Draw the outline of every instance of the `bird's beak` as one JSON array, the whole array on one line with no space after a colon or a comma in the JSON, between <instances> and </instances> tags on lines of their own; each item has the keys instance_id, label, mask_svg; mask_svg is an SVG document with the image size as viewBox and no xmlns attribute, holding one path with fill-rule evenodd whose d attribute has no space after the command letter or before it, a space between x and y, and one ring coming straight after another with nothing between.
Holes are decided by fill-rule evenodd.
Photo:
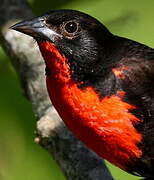
<instances>
[{"instance_id":1,"label":"bird's beak","mask_svg":"<svg viewBox=\"0 0 154 180\"><path fill-rule=\"evenodd\" d=\"M38 39L47 40L51 40L49 41L56 42L54 41L58 38L61 38L61 35L57 33L57 32L52 29L51 24L49 28L45 21L45 18L37 17L38 18L34 18L30 20L20 22L10 27L12 29L23 33L33 37L37 40Z\"/></svg>"}]
</instances>

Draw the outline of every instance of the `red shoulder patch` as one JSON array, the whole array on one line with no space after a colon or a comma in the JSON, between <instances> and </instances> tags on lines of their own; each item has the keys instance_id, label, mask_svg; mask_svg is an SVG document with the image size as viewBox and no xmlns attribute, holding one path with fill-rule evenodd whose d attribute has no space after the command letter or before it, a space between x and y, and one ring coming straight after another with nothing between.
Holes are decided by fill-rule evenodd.
<instances>
[{"instance_id":1,"label":"red shoulder patch","mask_svg":"<svg viewBox=\"0 0 154 180\"><path fill-rule=\"evenodd\" d=\"M115 75L117 77L120 79L125 79L125 76L124 71L126 71L130 69L126 66L121 66L123 67L113 68L112 71Z\"/></svg>"}]
</instances>

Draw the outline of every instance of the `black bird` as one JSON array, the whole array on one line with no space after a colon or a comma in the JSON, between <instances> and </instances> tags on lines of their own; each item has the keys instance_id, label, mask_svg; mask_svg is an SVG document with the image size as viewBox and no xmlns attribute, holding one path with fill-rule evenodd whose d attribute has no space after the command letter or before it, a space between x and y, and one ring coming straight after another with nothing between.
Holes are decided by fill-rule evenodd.
<instances>
[{"instance_id":1,"label":"black bird","mask_svg":"<svg viewBox=\"0 0 154 180\"><path fill-rule=\"evenodd\" d=\"M47 86L50 98L62 119L73 133L90 148L99 155L127 172L144 177L148 180L154 179L154 49L142 44L129 39L113 35L104 25L94 18L84 13L73 10L55 10L35 18L21 22L11 28L31 36L36 40L46 64L47 73Z\"/></svg>"}]
</instances>

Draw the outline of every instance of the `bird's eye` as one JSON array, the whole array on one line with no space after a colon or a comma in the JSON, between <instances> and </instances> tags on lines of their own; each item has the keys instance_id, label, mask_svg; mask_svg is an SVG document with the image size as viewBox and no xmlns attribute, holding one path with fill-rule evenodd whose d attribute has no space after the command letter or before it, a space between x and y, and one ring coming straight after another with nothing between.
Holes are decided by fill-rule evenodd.
<instances>
[{"instance_id":1,"label":"bird's eye","mask_svg":"<svg viewBox=\"0 0 154 180\"><path fill-rule=\"evenodd\" d=\"M67 23L66 23L64 27L66 32L69 33L75 33L78 29L78 24L75 22L69 22Z\"/></svg>"}]
</instances>

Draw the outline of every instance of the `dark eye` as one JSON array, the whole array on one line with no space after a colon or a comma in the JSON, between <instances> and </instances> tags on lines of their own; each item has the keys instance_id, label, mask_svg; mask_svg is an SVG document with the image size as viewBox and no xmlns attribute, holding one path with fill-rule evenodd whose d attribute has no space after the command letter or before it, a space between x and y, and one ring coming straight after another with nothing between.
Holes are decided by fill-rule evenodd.
<instances>
[{"instance_id":1,"label":"dark eye","mask_svg":"<svg viewBox=\"0 0 154 180\"><path fill-rule=\"evenodd\" d=\"M66 23L64 27L66 32L69 33L75 33L78 29L78 24L75 22L69 22L67 23Z\"/></svg>"}]
</instances>

